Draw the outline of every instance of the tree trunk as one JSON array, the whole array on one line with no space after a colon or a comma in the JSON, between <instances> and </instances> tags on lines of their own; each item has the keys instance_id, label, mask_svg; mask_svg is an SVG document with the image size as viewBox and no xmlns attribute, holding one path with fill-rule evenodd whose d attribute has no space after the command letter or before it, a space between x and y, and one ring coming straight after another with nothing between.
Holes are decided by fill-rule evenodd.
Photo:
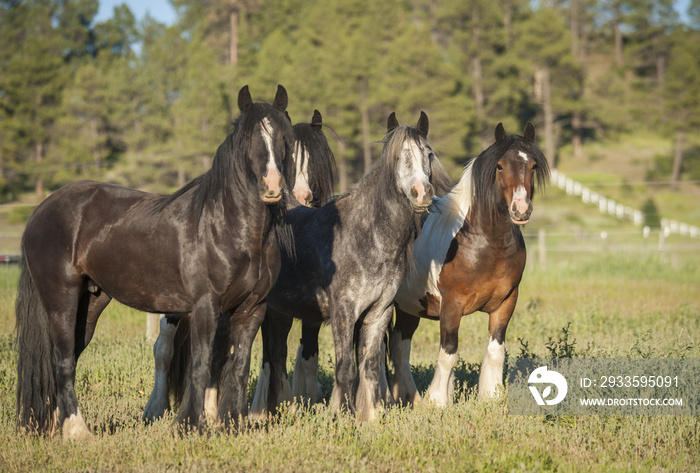
<instances>
[{"instance_id":1,"label":"tree trunk","mask_svg":"<svg viewBox=\"0 0 700 473\"><path fill-rule=\"evenodd\" d=\"M579 36L580 32L579 21L579 0L571 0L570 5L571 23L570 27L571 29L571 53L573 58L579 59Z\"/></svg>"},{"instance_id":2,"label":"tree trunk","mask_svg":"<svg viewBox=\"0 0 700 473\"><path fill-rule=\"evenodd\" d=\"M236 67L238 62L238 33L239 15L239 11L236 4L237 2L234 0L230 14L230 31L229 54L229 63L232 67Z\"/></svg>"},{"instance_id":3,"label":"tree trunk","mask_svg":"<svg viewBox=\"0 0 700 473\"><path fill-rule=\"evenodd\" d=\"M180 188L184 187L187 182L186 181L186 173L184 168L184 164L180 161L177 166L177 186Z\"/></svg>"},{"instance_id":4,"label":"tree trunk","mask_svg":"<svg viewBox=\"0 0 700 473\"><path fill-rule=\"evenodd\" d=\"M671 185L674 190L677 189L678 184L682 168L683 160L683 152L682 148L683 140L682 131L678 130L676 133L674 155L674 159L672 175L671 180Z\"/></svg>"},{"instance_id":5,"label":"tree trunk","mask_svg":"<svg viewBox=\"0 0 700 473\"><path fill-rule=\"evenodd\" d=\"M360 109L361 115L362 137L363 156L364 164L364 174L366 174L370 171L372 164L371 148L370 129L370 123L368 105L368 81L366 78L362 78L360 82Z\"/></svg>"},{"instance_id":6,"label":"tree trunk","mask_svg":"<svg viewBox=\"0 0 700 473\"><path fill-rule=\"evenodd\" d=\"M579 110L573 112L572 121L573 136L572 140L573 156L576 158L580 158L582 155L582 132L581 115Z\"/></svg>"},{"instance_id":7,"label":"tree trunk","mask_svg":"<svg viewBox=\"0 0 700 473\"><path fill-rule=\"evenodd\" d=\"M43 199L44 193L44 181L42 173L40 169L37 175L37 179L35 185L35 194L39 199ZM44 147L42 142L39 141L35 143L35 162L38 164L42 162L43 158L43 152Z\"/></svg>"},{"instance_id":8,"label":"tree trunk","mask_svg":"<svg viewBox=\"0 0 700 473\"><path fill-rule=\"evenodd\" d=\"M339 191L341 194L347 191L349 187L348 178L347 160L346 151L346 145L342 140L338 140L338 155L339 159L337 164L338 166L338 179Z\"/></svg>"},{"instance_id":9,"label":"tree trunk","mask_svg":"<svg viewBox=\"0 0 700 473\"><path fill-rule=\"evenodd\" d=\"M614 38L615 54L615 59L617 68L621 68L624 66L623 51L623 40L622 33L619 27L619 25L616 20L613 25Z\"/></svg>"},{"instance_id":10,"label":"tree trunk","mask_svg":"<svg viewBox=\"0 0 700 473\"><path fill-rule=\"evenodd\" d=\"M506 42L506 50L510 50L512 45L512 5L510 0L506 0L502 5L504 18L504 26Z\"/></svg>"},{"instance_id":11,"label":"tree trunk","mask_svg":"<svg viewBox=\"0 0 700 473\"><path fill-rule=\"evenodd\" d=\"M558 163L558 159L556 155L556 149L554 135L554 115L552 109L550 72L547 66L536 70L536 88L539 88L539 98L542 104L544 119L544 124L545 154L548 160L552 163L555 169Z\"/></svg>"},{"instance_id":12,"label":"tree trunk","mask_svg":"<svg viewBox=\"0 0 700 473\"><path fill-rule=\"evenodd\" d=\"M480 135L480 144L482 148L488 147L491 141L491 137L485 138L481 133L484 129L484 107L483 74L482 63L478 53L480 42L480 27L479 29L480 20L478 6L475 4L472 9L471 27L472 31L472 47L475 52L472 61L472 66L473 92L476 110L478 128Z\"/></svg>"},{"instance_id":13,"label":"tree trunk","mask_svg":"<svg viewBox=\"0 0 700 473\"><path fill-rule=\"evenodd\" d=\"M665 86L666 64L666 56L660 53L656 55L655 62L657 77L658 105L662 118L664 115L664 90Z\"/></svg>"}]
</instances>

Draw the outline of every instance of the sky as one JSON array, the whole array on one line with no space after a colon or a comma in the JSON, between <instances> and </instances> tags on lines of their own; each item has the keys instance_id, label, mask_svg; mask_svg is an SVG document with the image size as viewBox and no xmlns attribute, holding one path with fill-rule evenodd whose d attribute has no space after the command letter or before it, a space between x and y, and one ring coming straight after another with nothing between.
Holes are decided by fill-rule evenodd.
<instances>
[{"instance_id":1,"label":"sky","mask_svg":"<svg viewBox=\"0 0 700 473\"><path fill-rule=\"evenodd\" d=\"M122 4L126 4L134 15L137 21L142 20L147 13L157 21L169 25L175 24L176 18L176 13L169 0L99 0L99 9L94 21L99 22L105 21L113 16L114 7Z\"/></svg>"},{"instance_id":2,"label":"sky","mask_svg":"<svg viewBox=\"0 0 700 473\"><path fill-rule=\"evenodd\" d=\"M167 25L171 25L175 23L176 19L176 12L168 0L100 0L100 6L94 22L100 22L112 18L114 7L126 3L137 20L142 20L147 13L156 20ZM690 0L675 0L676 9L681 15L681 19L686 20L685 16Z\"/></svg>"}]
</instances>

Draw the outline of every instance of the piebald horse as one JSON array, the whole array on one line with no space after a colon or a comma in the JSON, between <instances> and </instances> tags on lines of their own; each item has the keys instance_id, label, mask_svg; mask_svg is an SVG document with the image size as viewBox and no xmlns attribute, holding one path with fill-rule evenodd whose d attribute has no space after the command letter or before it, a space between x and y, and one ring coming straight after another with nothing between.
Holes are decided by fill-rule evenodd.
<instances>
[{"instance_id":1,"label":"piebald horse","mask_svg":"<svg viewBox=\"0 0 700 473\"><path fill-rule=\"evenodd\" d=\"M517 302L518 290L526 260L526 247L520 229L530 218L535 184L544 185L549 176L549 167L546 159L535 142L535 128L528 122L523 136L506 134L500 122L495 131L495 143L467 165L457 185L445 197L435 200L414 248L415 270L409 273L396 294L396 319L389 336L389 354L395 370L391 386L394 399L405 404L412 404L420 399L411 373L409 361L412 337L422 317L440 321L440 347L436 369L426 397L435 404L443 406L453 401L453 367L457 359L458 333L461 317L480 310L489 314L489 339L479 378L479 399L493 397L502 383L506 329Z\"/></svg>"}]
</instances>

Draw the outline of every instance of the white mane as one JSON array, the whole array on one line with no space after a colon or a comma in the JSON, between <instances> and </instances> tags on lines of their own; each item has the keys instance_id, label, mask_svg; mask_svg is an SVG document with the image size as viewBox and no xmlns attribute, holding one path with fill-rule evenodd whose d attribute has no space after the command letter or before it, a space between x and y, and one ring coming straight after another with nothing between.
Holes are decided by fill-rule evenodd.
<instances>
[{"instance_id":1,"label":"white mane","mask_svg":"<svg viewBox=\"0 0 700 473\"><path fill-rule=\"evenodd\" d=\"M427 293L440 297L440 293L438 289L438 280L447 252L452 241L463 225L472 203L473 196L472 171L474 159L465 168L457 184L445 197L435 199L430 207L428 216L422 228L421 233L414 245L414 253L415 267L409 271L395 298L402 310L417 316L422 309L419 300Z\"/></svg>"}]
</instances>

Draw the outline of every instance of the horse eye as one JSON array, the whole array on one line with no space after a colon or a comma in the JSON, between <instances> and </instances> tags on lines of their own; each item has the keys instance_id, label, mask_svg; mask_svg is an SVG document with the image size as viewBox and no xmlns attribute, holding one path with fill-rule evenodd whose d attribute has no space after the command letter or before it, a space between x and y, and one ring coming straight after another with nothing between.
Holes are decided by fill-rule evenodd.
<instances>
[{"instance_id":1,"label":"horse eye","mask_svg":"<svg viewBox=\"0 0 700 473\"><path fill-rule=\"evenodd\" d=\"M503 169L503 167L499 164L497 164L497 170L502 171Z\"/></svg>"},{"instance_id":2,"label":"horse eye","mask_svg":"<svg viewBox=\"0 0 700 473\"><path fill-rule=\"evenodd\" d=\"M429 159L429 161L433 161L435 156L434 153L430 152L428 157Z\"/></svg>"},{"instance_id":3,"label":"horse eye","mask_svg":"<svg viewBox=\"0 0 700 473\"><path fill-rule=\"evenodd\" d=\"M536 164L534 165L533 165L532 169L533 171L538 169L538 165Z\"/></svg>"}]
</instances>

